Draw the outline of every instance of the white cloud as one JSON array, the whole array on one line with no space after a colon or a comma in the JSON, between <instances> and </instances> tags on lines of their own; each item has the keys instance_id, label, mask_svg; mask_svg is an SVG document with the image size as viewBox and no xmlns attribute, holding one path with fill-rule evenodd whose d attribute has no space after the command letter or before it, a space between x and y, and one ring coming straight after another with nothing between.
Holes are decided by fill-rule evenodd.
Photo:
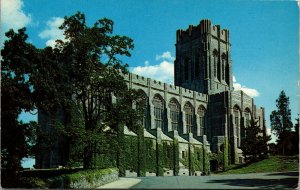
<instances>
[{"instance_id":1,"label":"white cloud","mask_svg":"<svg viewBox=\"0 0 300 190\"><path fill-rule=\"evenodd\" d=\"M1 20L2 30L6 31L11 28L15 30L26 26L32 21L31 16L30 14L26 14L22 9L23 9L24 4L22 0L2 0L1 3Z\"/></svg>"},{"instance_id":2,"label":"white cloud","mask_svg":"<svg viewBox=\"0 0 300 190\"><path fill-rule=\"evenodd\" d=\"M54 47L56 43L55 41L58 39L63 40L65 40L65 37L62 30L59 29L59 26L61 26L64 20L63 18L59 17L53 17L48 21L47 22L47 28L40 33L39 32L39 37L43 39L49 39L46 41L46 45L49 46Z\"/></svg>"},{"instance_id":3,"label":"white cloud","mask_svg":"<svg viewBox=\"0 0 300 190\"><path fill-rule=\"evenodd\" d=\"M147 60L144 65L145 66L141 66L133 67L131 70L132 74L133 73L157 80L168 83L173 84L174 76L174 67L173 63L167 61L163 61L160 63L156 65L150 65L149 61Z\"/></svg>"},{"instance_id":4,"label":"white cloud","mask_svg":"<svg viewBox=\"0 0 300 190\"><path fill-rule=\"evenodd\" d=\"M275 134L271 132L271 129L269 128L267 128L267 135L271 135L271 140L267 143L276 143L277 138Z\"/></svg>"},{"instance_id":5,"label":"white cloud","mask_svg":"<svg viewBox=\"0 0 300 190\"><path fill-rule=\"evenodd\" d=\"M236 79L234 75L233 78L233 83L236 83Z\"/></svg>"},{"instance_id":6,"label":"white cloud","mask_svg":"<svg viewBox=\"0 0 300 190\"><path fill-rule=\"evenodd\" d=\"M235 91L241 90L242 91L248 95L253 98L254 97L256 97L260 95L260 94L256 89L245 87L247 86L242 86L241 84L237 82L235 76L233 76L233 86Z\"/></svg>"},{"instance_id":7,"label":"white cloud","mask_svg":"<svg viewBox=\"0 0 300 190\"><path fill-rule=\"evenodd\" d=\"M160 55L156 55L156 61L163 60L174 61L175 59L175 58L171 56L171 52L167 51L168 52L165 52Z\"/></svg>"}]
</instances>

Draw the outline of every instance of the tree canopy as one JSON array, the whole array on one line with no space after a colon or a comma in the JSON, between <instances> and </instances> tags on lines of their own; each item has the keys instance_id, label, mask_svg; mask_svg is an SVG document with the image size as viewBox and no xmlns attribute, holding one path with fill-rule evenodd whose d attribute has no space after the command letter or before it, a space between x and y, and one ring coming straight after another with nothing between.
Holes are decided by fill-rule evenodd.
<instances>
[{"instance_id":1,"label":"tree canopy","mask_svg":"<svg viewBox=\"0 0 300 190\"><path fill-rule=\"evenodd\" d=\"M270 114L271 127L272 131L274 131L276 136L278 137L277 144L280 147L282 155L290 154L293 146L292 142L294 138L292 132L293 125L291 119L291 111L289 107L289 97L287 97L284 91L281 91L277 100L276 99L276 104L277 110L272 111L271 116Z\"/></svg>"},{"instance_id":2,"label":"tree canopy","mask_svg":"<svg viewBox=\"0 0 300 190\"><path fill-rule=\"evenodd\" d=\"M19 114L23 111L39 110L39 114L52 115L63 112L65 122L57 121L53 125L59 136L63 136L74 142L82 142L84 168L93 168L93 155L96 150L94 145L104 146L99 139L104 131L110 133L117 134L119 125L126 125L132 130L137 130L140 111L132 107L142 96L134 90L130 90L124 80L124 76L127 72L127 65L121 61L121 56L131 56L130 52L134 47L133 40L127 37L113 34L113 21L106 18L96 21L93 26L87 26L84 14L79 12L66 18L60 27L64 32L65 40L57 40L54 48L50 47L39 49L27 42L26 28L15 31L11 30L6 33L7 39L1 52L3 60L1 68L2 90L1 96L2 100L2 162L2 166L9 161L13 161L11 166L6 164L6 168L10 167L11 171L16 171L20 168L21 158L35 154L31 151L36 149L27 145L35 145L37 131L43 131L37 129L37 123L24 124L18 121ZM36 148L42 148L39 138ZM36 134L29 134L29 131L33 132Z\"/></svg>"},{"instance_id":3,"label":"tree canopy","mask_svg":"<svg viewBox=\"0 0 300 190\"><path fill-rule=\"evenodd\" d=\"M258 125L258 121L250 120L250 125L245 128L246 132L246 136L244 140L242 141L241 148L242 151L246 161L257 161L263 159L267 157L268 149L267 144L270 139L271 141L271 136L264 134L264 130Z\"/></svg>"},{"instance_id":4,"label":"tree canopy","mask_svg":"<svg viewBox=\"0 0 300 190\"><path fill-rule=\"evenodd\" d=\"M281 91L277 100L276 99L276 104L277 110L272 111L271 116L270 114L271 128L273 132L274 130L275 135L278 137L285 131L291 131L293 125L291 119L291 111L289 107L289 97L287 97L284 91Z\"/></svg>"}]
</instances>

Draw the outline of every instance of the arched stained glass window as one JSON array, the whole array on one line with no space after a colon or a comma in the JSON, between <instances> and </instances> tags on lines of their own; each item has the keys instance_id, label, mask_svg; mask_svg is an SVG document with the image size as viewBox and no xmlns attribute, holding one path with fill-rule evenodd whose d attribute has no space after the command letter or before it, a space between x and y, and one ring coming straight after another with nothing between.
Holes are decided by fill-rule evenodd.
<instances>
[{"instance_id":1,"label":"arched stained glass window","mask_svg":"<svg viewBox=\"0 0 300 190\"><path fill-rule=\"evenodd\" d=\"M197 131L198 135L202 135L201 136L206 134L206 127L205 125L206 121L205 123L206 119L206 111L204 107L202 105L201 108L200 106L198 110L199 120L199 128L198 130L200 131Z\"/></svg>"},{"instance_id":2,"label":"arched stained glass window","mask_svg":"<svg viewBox=\"0 0 300 190\"><path fill-rule=\"evenodd\" d=\"M200 74L200 57L199 53L196 53L194 63L195 61L195 77L198 78ZM203 69L202 67L201 69Z\"/></svg>"},{"instance_id":3,"label":"arched stained glass window","mask_svg":"<svg viewBox=\"0 0 300 190\"><path fill-rule=\"evenodd\" d=\"M193 122L193 108L191 104L190 103L186 103L184 107L185 116L186 128L187 131L185 132L190 133L192 132Z\"/></svg>"},{"instance_id":4,"label":"arched stained glass window","mask_svg":"<svg viewBox=\"0 0 300 190\"><path fill-rule=\"evenodd\" d=\"M147 128L148 108L148 99L147 95L143 92L141 92L143 95L142 99L138 102L136 104L136 109L139 111L143 112L142 115L141 120L140 118L139 124L143 126L145 128Z\"/></svg>"},{"instance_id":5,"label":"arched stained glass window","mask_svg":"<svg viewBox=\"0 0 300 190\"><path fill-rule=\"evenodd\" d=\"M245 126L246 128L249 127L251 118L251 114L249 109L246 109L245 112Z\"/></svg>"},{"instance_id":6,"label":"arched stained glass window","mask_svg":"<svg viewBox=\"0 0 300 190\"><path fill-rule=\"evenodd\" d=\"M189 78L189 58L187 57L185 57L184 62L184 74L185 80L188 80Z\"/></svg>"},{"instance_id":7,"label":"arched stained glass window","mask_svg":"<svg viewBox=\"0 0 300 190\"><path fill-rule=\"evenodd\" d=\"M170 116L172 128L173 132L175 130L178 130L179 121L180 107L179 103L174 99L172 99L169 104L170 112Z\"/></svg>"},{"instance_id":8,"label":"arched stained glass window","mask_svg":"<svg viewBox=\"0 0 300 190\"><path fill-rule=\"evenodd\" d=\"M155 128L159 128L163 129L164 115L163 113L164 107L163 99L161 97L157 96L156 95L153 99L154 111L155 127Z\"/></svg>"},{"instance_id":9,"label":"arched stained glass window","mask_svg":"<svg viewBox=\"0 0 300 190\"><path fill-rule=\"evenodd\" d=\"M238 147L240 147L240 139L241 141L240 137L241 139L240 132L240 111L238 107L236 105L233 110L234 114L234 123L236 127L237 144Z\"/></svg>"}]
</instances>

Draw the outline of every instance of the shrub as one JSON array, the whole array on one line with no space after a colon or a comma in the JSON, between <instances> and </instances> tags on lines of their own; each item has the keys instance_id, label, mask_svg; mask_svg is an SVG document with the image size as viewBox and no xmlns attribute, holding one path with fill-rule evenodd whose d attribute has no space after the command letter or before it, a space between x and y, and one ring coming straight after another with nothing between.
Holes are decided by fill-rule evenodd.
<instances>
[{"instance_id":1,"label":"shrub","mask_svg":"<svg viewBox=\"0 0 300 190\"><path fill-rule=\"evenodd\" d=\"M48 180L49 186L49 188L96 188L104 184L114 181L118 179L118 169L116 168L109 168L107 169L101 169L86 170L78 172L71 174L65 174Z\"/></svg>"}]
</instances>

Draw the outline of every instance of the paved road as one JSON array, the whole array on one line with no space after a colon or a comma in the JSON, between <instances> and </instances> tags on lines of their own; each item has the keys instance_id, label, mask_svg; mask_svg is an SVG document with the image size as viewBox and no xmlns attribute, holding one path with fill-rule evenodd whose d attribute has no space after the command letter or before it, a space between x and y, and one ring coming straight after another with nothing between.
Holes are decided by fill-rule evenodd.
<instances>
[{"instance_id":1,"label":"paved road","mask_svg":"<svg viewBox=\"0 0 300 190\"><path fill-rule=\"evenodd\" d=\"M262 189L269 189L280 188L278 189L287 188L296 188L298 184L299 172L283 172L279 173L260 173L232 175L222 175L200 176L185 176L163 177L140 177L141 181L137 184L130 188L137 189L143 188L152 189L162 189L166 188L171 189L226 189L251 189L255 188Z\"/></svg>"}]
</instances>

